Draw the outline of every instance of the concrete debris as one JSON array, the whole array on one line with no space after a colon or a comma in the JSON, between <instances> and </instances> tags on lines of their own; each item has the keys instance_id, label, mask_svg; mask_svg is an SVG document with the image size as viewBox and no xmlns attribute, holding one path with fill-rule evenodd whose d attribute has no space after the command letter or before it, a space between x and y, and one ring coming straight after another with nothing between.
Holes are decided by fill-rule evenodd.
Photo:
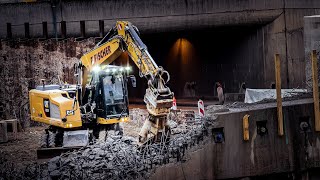
<instances>
[{"instance_id":1,"label":"concrete debris","mask_svg":"<svg viewBox=\"0 0 320 180\"><path fill-rule=\"evenodd\" d=\"M232 102L234 103L226 104L225 107L228 108L244 108L250 105L243 102Z\"/></svg>"},{"instance_id":2,"label":"concrete debris","mask_svg":"<svg viewBox=\"0 0 320 180\"><path fill-rule=\"evenodd\" d=\"M130 109L130 119L135 122L140 123L144 124L142 123L147 119L148 115L148 112L146 110L138 108L133 108L135 109Z\"/></svg>"},{"instance_id":3,"label":"concrete debris","mask_svg":"<svg viewBox=\"0 0 320 180\"><path fill-rule=\"evenodd\" d=\"M210 120L215 120L217 117L216 113L228 112L229 111L229 107L226 105L209 105L211 106L207 106L205 109L206 117L212 119Z\"/></svg>"},{"instance_id":4,"label":"concrete debris","mask_svg":"<svg viewBox=\"0 0 320 180\"><path fill-rule=\"evenodd\" d=\"M108 136L108 140L104 143L99 143L71 153L63 154L60 159L60 163L63 166L54 166L57 164L56 160L48 162L48 167L57 167L57 169L50 168L49 172L50 176L52 172L56 175L56 170L59 170L61 174L60 178L65 179L72 178L79 178L92 179L96 178L101 179L146 179L151 171L154 168L163 164L176 161L181 161L186 149L200 142L208 133L203 123L198 122L188 126L182 123L180 126L176 125L174 129L176 135L171 137L169 141L169 134L161 136L161 141L155 143L147 142L144 147L139 147L136 142L135 138L128 136L118 137L120 136ZM170 124L175 124L174 122L170 121ZM180 131L180 135L176 133Z\"/></svg>"},{"instance_id":5,"label":"concrete debris","mask_svg":"<svg viewBox=\"0 0 320 180\"><path fill-rule=\"evenodd\" d=\"M261 101L265 99L276 99L276 89L251 89L247 88L246 90L245 97L245 101L243 102L251 104L252 103L256 103ZM300 95L300 94L307 93L307 90L305 89L281 89L281 97L284 98L288 98Z\"/></svg>"},{"instance_id":6,"label":"concrete debris","mask_svg":"<svg viewBox=\"0 0 320 180\"><path fill-rule=\"evenodd\" d=\"M207 106L206 109L206 113L217 113L224 112L228 112L229 110L229 109L225 107L227 106L222 105L209 105L211 106Z\"/></svg>"},{"instance_id":7,"label":"concrete debris","mask_svg":"<svg viewBox=\"0 0 320 180\"><path fill-rule=\"evenodd\" d=\"M160 137L160 141L152 143L151 141L147 142L142 147L138 146L136 138L129 136L110 135L106 142L94 144L75 151L66 153L52 159L47 164L34 164L26 169L18 170L8 171L4 164L0 164L0 177L7 177L11 176L18 177L22 177L22 179L94 179L147 179L156 167L172 162L185 161L185 152L191 148L197 148L200 144L211 131L208 129L211 123L208 119L197 120L193 119L180 124L171 120L168 123L174 133L169 134L165 134ZM24 171L30 171L28 177L19 175ZM34 171L31 170L33 167Z\"/></svg>"},{"instance_id":8,"label":"concrete debris","mask_svg":"<svg viewBox=\"0 0 320 180\"><path fill-rule=\"evenodd\" d=\"M216 113L220 113L237 110L238 109L250 109L256 107L258 106L256 105L262 105L276 102L276 99L263 99L263 100L258 102L252 103L238 102L234 102L222 105L211 105L206 107L206 116L214 119L216 117ZM294 92L289 96L282 98L282 102L298 100L299 99L312 98L313 96L312 92L302 92L298 93Z\"/></svg>"}]
</instances>

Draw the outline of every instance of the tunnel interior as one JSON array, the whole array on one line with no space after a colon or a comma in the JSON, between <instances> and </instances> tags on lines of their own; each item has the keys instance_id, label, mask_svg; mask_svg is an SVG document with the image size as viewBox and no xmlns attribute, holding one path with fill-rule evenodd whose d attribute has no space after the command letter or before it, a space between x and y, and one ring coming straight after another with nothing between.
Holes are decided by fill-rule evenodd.
<instances>
[{"instance_id":1,"label":"tunnel interior","mask_svg":"<svg viewBox=\"0 0 320 180\"><path fill-rule=\"evenodd\" d=\"M141 33L141 38L147 46L150 53L159 66L163 66L170 74L171 78L168 85L175 94L176 97L188 97L191 95L186 93L187 88L194 88L196 97L212 97L216 96L215 83L219 82L223 85L225 93L238 93L241 83L246 82L246 87L253 88L262 88L264 84L264 59L263 32L261 26L248 26L246 27L231 27L217 28L160 33L155 34L147 33ZM130 64L133 68L133 72L137 78L137 89L129 88L130 97L138 97L142 98L145 92L146 84L146 80L138 76L138 69L131 61Z\"/></svg>"}]
</instances>

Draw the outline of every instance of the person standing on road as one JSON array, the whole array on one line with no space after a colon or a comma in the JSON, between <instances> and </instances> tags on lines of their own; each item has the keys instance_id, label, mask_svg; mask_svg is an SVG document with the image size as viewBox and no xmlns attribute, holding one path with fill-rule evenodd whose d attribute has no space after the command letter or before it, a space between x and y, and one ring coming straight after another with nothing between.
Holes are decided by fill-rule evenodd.
<instances>
[{"instance_id":1,"label":"person standing on road","mask_svg":"<svg viewBox=\"0 0 320 180\"><path fill-rule=\"evenodd\" d=\"M218 81L217 84L217 92L219 101L219 105L223 105L224 103L224 95L222 86Z\"/></svg>"},{"instance_id":2,"label":"person standing on road","mask_svg":"<svg viewBox=\"0 0 320 180\"><path fill-rule=\"evenodd\" d=\"M240 87L239 92L240 93L245 94L246 90L246 86L245 82L243 82Z\"/></svg>"}]
</instances>

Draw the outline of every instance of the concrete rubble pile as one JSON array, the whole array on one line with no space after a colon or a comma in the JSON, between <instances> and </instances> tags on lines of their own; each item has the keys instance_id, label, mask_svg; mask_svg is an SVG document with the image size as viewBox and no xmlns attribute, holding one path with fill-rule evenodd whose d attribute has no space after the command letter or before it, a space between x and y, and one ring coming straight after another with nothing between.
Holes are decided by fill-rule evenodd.
<instances>
[{"instance_id":1,"label":"concrete rubble pile","mask_svg":"<svg viewBox=\"0 0 320 180\"><path fill-rule=\"evenodd\" d=\"M217 117L216 113L228 112L230 107L230 105L228 104L224 105L212 105L208 106L205 108L206 112L206 116L211 118L212 119L218 118Z\"/></svg>"},{"instance_id":2,"label":"concrete rubble pile","mask_svg":"<svg viewBox=\"0 0 320 180\"><path fill-rule=\"evenodd\" d=\"M173 131L169 139L169 134L165 134L160 138L160 142L153 143L147 142L144 146L140 147L137 143L137 138L130 136L120 136L114 133L108 136L106 142L94 144L72 152L66 153L52 159L46 165L39 165L37 164L30 166L28 172L34 172L27 175L29 176L24 175L22 179L108 179L147 179L156 167L169 163L183 161L185 160L184 156L187 150L198 148L210 131L208 128L212 126L212 122L207 119L189 121L191 119L177 122L170 119L168 123ZM0 172L1 177L6 177L8 176L3 169ZM18 170L17 173L11 172L20 177Z\"/></svg>"},{"instance_id":3,"label":"concrete rubble pile","mask_svg":"<svg viewBox=\"0 0 320 180\"><path fill-rule=\"evenodd\" d=\"M208 135L208 131L202 122L195 123L187 125L185 124L179 124L171 120L169 123L172 129L181 132L178 134L172 135L169 140L169 134L162 136L160 142L154 143L148 142L142 147L137 146L136 138L127 136L110 135L105 143L98 143L92 146L88 146L83 149L51 159L48 164L48 170L51 177L58 177L64 179L82 178L87 179L146 179L152 170L156 167L167 163L181 161L187 149L197 144Z\"/></svg>"}]
</instances>

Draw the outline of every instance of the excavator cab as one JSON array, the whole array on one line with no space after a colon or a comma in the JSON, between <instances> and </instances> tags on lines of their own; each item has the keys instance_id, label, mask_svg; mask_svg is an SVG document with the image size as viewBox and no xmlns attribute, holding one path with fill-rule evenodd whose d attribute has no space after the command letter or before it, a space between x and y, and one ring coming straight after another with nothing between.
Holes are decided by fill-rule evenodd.
<instances>
[{"instance_id":1,"label":"excavator cab","mask_svg":"<svg viewBox=\"0 0 320 180\"><path fill-rule=\"evenodd\" d=\"M98 77L96 77L98 80L98 86L99 92L97 100L98 108L99 110L97 114L98 116L98 123L101 124L119 123L120 122L128 121L129 112L128 107L128 93L127 86L128 78L127 80L128 71L123 67L110 65L105 67L97 73Z\"/></svg>"},{"instance_id":2,"label":"excavator cab","mask_svg":"<svg viewBox=\"0 0 320 180\"><path fill-rule=\"evenodd\" d=\"M129 73L130 69L129 67L125 67L110 65L106 65L95 69L91 74L92 78L89 86L87 86L83 100L83 108L88 108L87 110L83 109L82 111L83 117L89 114L90 109L94 109L93 112L94 117L88 118L82 118L85 124L99 124L98 128L94 134L100 139L104 139L99 136L106 136L96 133L100 131L113 130L117 130L122 131L119 127L119 122L126 122L129 120L128 97L127 83L130 78ZM84 104L91 105L88 107ZM105 134L104 132L101 134Z\"/></svg>"}]
</instances>

